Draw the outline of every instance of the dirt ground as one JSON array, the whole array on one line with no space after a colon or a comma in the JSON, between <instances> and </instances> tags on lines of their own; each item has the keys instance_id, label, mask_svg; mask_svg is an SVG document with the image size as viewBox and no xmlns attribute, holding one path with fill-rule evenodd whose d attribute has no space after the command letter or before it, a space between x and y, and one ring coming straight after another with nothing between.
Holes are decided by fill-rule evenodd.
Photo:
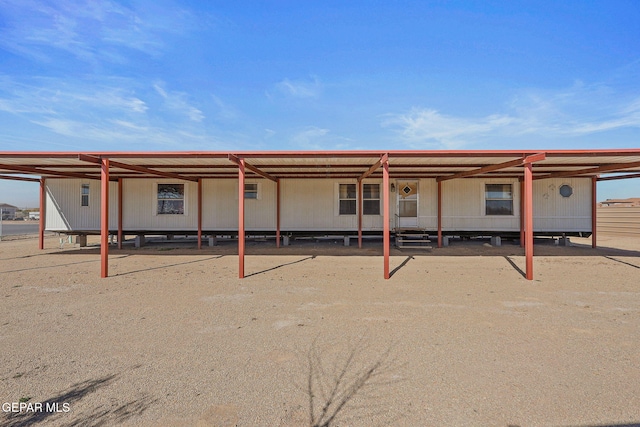
<instances>
[{"instance_id":1,"label":"dirt ground","mask_svg":"<svg viewBox=\"0 0 640 427\"><path fill-rule=\"evenodd\" d=\"M198 250L192 241L152 243L138 250L130 244L110 252L110 278L99 279L99 250L93 237L85 249L50 236L46 237L45 250L39 251L34 236L12 236L0 242L0 424L15 427L41 422L46 425L235 426L421 426L425 425L562 426L640 425L640 244L639 239L599 236L600 249L591 249L589 239L572 238L570 247L557 246L548 240L536 242L534 281L525 281L523 250L511 241L494 248L485 241L457 241L443 249L392 250L392 279L382 279L381 242L367 241L364 248L344 247L342 240L305 241L275 250L273 241L247 243L246 279L237 279L236 243L228 242Z\"/></svg>"}]
</instances>

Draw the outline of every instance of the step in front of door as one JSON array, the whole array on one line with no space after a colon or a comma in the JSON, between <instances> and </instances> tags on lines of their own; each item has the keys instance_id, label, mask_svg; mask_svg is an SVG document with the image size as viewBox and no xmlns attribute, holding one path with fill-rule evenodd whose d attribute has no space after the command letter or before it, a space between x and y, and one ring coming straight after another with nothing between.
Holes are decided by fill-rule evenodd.
<instances>
[{"instance_id":1,"label":"step in front of door","mask_svg":"<svg viewBox=\"0 0 640 427\"><path fill-rule=\"evenodd\" d=\"M430 245L431 241L427 239L414 239L396 238L396 246L399 248L411 248L430 249L433 247Z\"/></svg>"}]
</instances>

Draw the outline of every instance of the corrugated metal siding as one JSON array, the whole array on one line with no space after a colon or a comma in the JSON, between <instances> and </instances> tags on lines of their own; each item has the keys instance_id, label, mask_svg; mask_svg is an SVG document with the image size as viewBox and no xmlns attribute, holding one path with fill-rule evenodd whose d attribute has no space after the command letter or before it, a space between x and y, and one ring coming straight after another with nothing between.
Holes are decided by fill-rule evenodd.
<instances>
[{"instance_id":1,"label":"corrugated metal siding","mask_svg":"<svg viewBox=\"0 0 640 427\"><path fill-rule=\"evenodd\" d=\"M185 202L184 215L157 215L157 183L167 184L176 183L176 180L169 180L125 179L123 183L123 229L128 230L150 230L154 231L171 230L178 230L193 231L197 230L197 183L183 181L178 183L184 184Z\"/></svg>"},{"instance_id":2,"label":"corrugated metal siding","mask_svg":"<svg viewBox=\"0 0 640 427\"><path fill-rule=\"evenodd\" d=\"M615 235L636 236L640 237L640 207L628 207L605 206L597 208L597 225L598 233Z\"/></svg>"},{"instance_id":3,"label":"corrugated metal siding","mask_svg":"<svg viewBox=\"0 0 640 427\"><path fill-rule=\"evenodd\" d=\"M443 182L443 231L520 231L520 209L521 203L520 184L517 179L458 179ZM536 180L533 184L533 198L534 230L538 232L558 232L591 231L591 179L575 179L559 178L555 179ZM514 216L485 216L485 184L512 184ZM572 197L564 198L559 193L559 187L564 184L569 184L573 189Z\"/></svg>"},{"instance_id":4,"label":"corrugated metal siding","mask_svg":"<svg viewBox=\"0 0 640 427\"><path fill-rule=\"evenodd\" d=\"M197 184L192 182L180 182L185 184L185 215L157 215L156 184L161 183L172 183L176 181L162 179L156 180L124 179L123 184L123 226L125 230L149 230L153 231L172 230L180 230L193 231L197 230ZM46 212L47 230L56 231L68 231L73 230L100 231L100 181L68 179L48 179L47 184L47 208ZM237 205L237 182L233 180L203 180L203 228L236 230L238 222ZM247 182L258 182L260 187L260 200L246 200L246 229L275 229L275 183L265 180L247 180ZM110 187L110 229L117 229L117 183L111 182ZM80 206L81 184L90 184L89 207Z\"/></svg>"},{"instance_id":5,"label":"corrugated metal siding","mask_svg":"<svg viewBox=\"0 0 640 427\"><path fill-rule=\"evenodd\" d=\"M437 183L435 179L420 179L418 185L419 185L418 190L419 193L418 198L418 223L421 228L432 230L437 229Z\"/></svg>"},{"instance_id":6,"label":"corrugated metal siding","mask_svg":"<svg viewBox=\"0 0 640 427\"><path fill-rule=\"evenodd\" d=\"M382 215L383 211L383 194L382 179L365 179L362 184L379 184L380 188L380 215L363 215L362 218L363 218L362 223L363 223L362 227L364 231L381 231L383 228L383 219ZM357 228L357 217L356 219L356 230ZM392 214L389 215L393 218Z\"/></svg>"},{"instance_id":7,"label":"corrugated metal siding","mask_svg":"<svg viewBox=\"0 0 640 427\"><path fill-rule=\"evenodd\" d=\"M203 180L203 230L238 230L238 184L236 180L223 179L211 180ZM245 199L245 229L249 231L254 230L275 230L276 224L276 183L265 179L247 179L245 183L258 183L258 199Z\"/></svg>"},{"instance_id":8,"label":"corrugated metal siding","mask_svg":"<svg viewBox=\"0 0 640 427\"><path fill-rule=\"evenodd\" d=\"M259 188L258 193L259 199L245 199L245 228L248 230L275 230L276 224L276 184L270 180L262 179L247 179L245 183L258 183ZM234 190L236 195L231 203L235 205L236 221L237 225L237 183L234 183Z\"/></svg>"},{"instance_id":9,"label":"corrugated metal siding","mask_svg":"<svg viewBox=\"0 0 640 427\"><path fill-rule=\"evenodd\" d=\"M306 179L302 180L281 180L281 227L283 231L292 230L357 230L357 215L339 215L338 204L339 204L338 193L339 184L356 184L356 180Z\"/></svg>"},{"instance_id":10,"label":"corrugated metal siding","mask_svg":"<svg viewBox=\"0 0 640 427\"><path fill-rule=\"evenodd\" d=\"M557 178L555 179L544 179L534 181L533 189L534 217L534 231L556 231L560 232L581 231L591 231L591 184L591 178ZM565 184L570 185L573 189L573 194L569 197L562 197L559 192L559 188Z\"/></svg>"},{"instance_id":11,"label":"corrugated metal siding","mask_svg":"<svg viewBox=\"0 0 640 427\"><path fill-rule=\"evenodd\" d=\"M65 203L62 207L60 203L62 198L60 186L54 184L47 180L46 185L46 197L45 220L45 229L51 231L67 231L72 230L72 226L67 219L65 212L70 209L69 203Z\"/></svg>"},{"instance_id":12,"label":"corrugated metal siding","mask_svg":"<svg viewBox=\"0 0 640 427\"><path fill-rule=\"evenodd\" d=\"M520 186L517 179L458 179L443 182L443 231L518 231L520 224ZM281 231L294 230L357 230L357 215L338 215L338 190L340 182L356 184L356 180L342 179L282 179L281 184ZM559 179L534 180L534 231L591 231L591 179ZM123 221L125 230L197 230L197 183L185 182L185 215L157 215L156 187L157 183L172 183L172 180L124 179ZM54 231L81 230L100 230L100 182L75 179L48 179L47 184L47 229ZM203 180L203 229L237 230L237 181L225 179ZM276 183L262 179L246 180L259 184L259 200L246 199L246 230L275 230L276 204ZM509 183L513 185L514 201L514 216L484 216L484 191L486 183ZM420 179L419 184L419 226L434 231L437 227L437 184L435 179ZM110 183L110 229L117 229L117 183ZM382 215L363 215L363 227L365 231L382 229ZM80 207L80 190L83 183L90 184L90 207ZM398 193L390 193L390 226L394 228ZM571 185L574 191L572 197L564 198L557 192L562 183ZM381 180L372 179L364 182L381 184Z\"/></svg>"},{"instance_id":13,"label":"corrugated metal siding","mask_svg":"<svg viewBox=\"0 0 640 427\"><path fill-rule=\"evenodd\" d=\"M450 180L442 182L443 204L442 210L443 220L443 231L520 231L520 188L518 179L460 179ZM514 216L485 216L485 187L486 183L505 184L511 184L513 193L513 206Z\"/></svg>"},{"instance_id":14,"label":"corrugated metal siding","mask_svg":"<svg viewBox=\"0 0 640 427\"><path fill-rule=\"evenodd\" d=\"M50 231L100 231L100 224L101 203L100 196L101 192L100 181L75 179L46 179L46 229ZM109 189L110 193L109 225L111 229L117 229L117 183L111 182ZM89 206L81 206L81 184L89 184Z\"/></svg>"},{"instance_id":15,"label":"corrugated metal siding","mask_svg":"<svg viewBox=\"0 0 640 427\"><path fill-rule=\"evenodd\" d=\"M228 179L221 179L217 180L203 180L203 205L202 209L203 213L203 229L233 230L237 230L238 222L237 187L237 181Z\"/></svg>"}]
</instances>

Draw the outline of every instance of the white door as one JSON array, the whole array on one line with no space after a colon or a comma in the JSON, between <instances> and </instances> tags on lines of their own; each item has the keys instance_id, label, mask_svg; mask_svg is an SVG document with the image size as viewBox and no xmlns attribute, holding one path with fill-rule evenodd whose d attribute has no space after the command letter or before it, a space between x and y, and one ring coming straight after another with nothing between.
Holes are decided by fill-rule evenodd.
<instances>
[{"instance_id":1,"label":"white door","mask_svg":"<svg viewBox=\"0 0 640 427\"><path fill-rule=\"evenodd\" d=\"M398 227L403 228L418 228L418 181L410 181L404 180L396 182L397 199Z\"/></svg>"}]
</instances>

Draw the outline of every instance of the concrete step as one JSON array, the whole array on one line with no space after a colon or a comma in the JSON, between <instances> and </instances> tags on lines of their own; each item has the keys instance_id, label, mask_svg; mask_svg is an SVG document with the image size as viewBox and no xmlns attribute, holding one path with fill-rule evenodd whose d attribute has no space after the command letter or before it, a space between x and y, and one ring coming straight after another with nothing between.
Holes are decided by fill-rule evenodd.
<instances>
[{"instance_id":1,"label":"concrete step","mask_svg":"<svg viewBox=\"0 0 640 427\"><path fill-rule=\"evenodd\" d=\"M401 248L414 248L429 249L433 247L430 244L432 240L426 239L414 239L396 238L396 247Z\"/></svg>"}]
</instances>

